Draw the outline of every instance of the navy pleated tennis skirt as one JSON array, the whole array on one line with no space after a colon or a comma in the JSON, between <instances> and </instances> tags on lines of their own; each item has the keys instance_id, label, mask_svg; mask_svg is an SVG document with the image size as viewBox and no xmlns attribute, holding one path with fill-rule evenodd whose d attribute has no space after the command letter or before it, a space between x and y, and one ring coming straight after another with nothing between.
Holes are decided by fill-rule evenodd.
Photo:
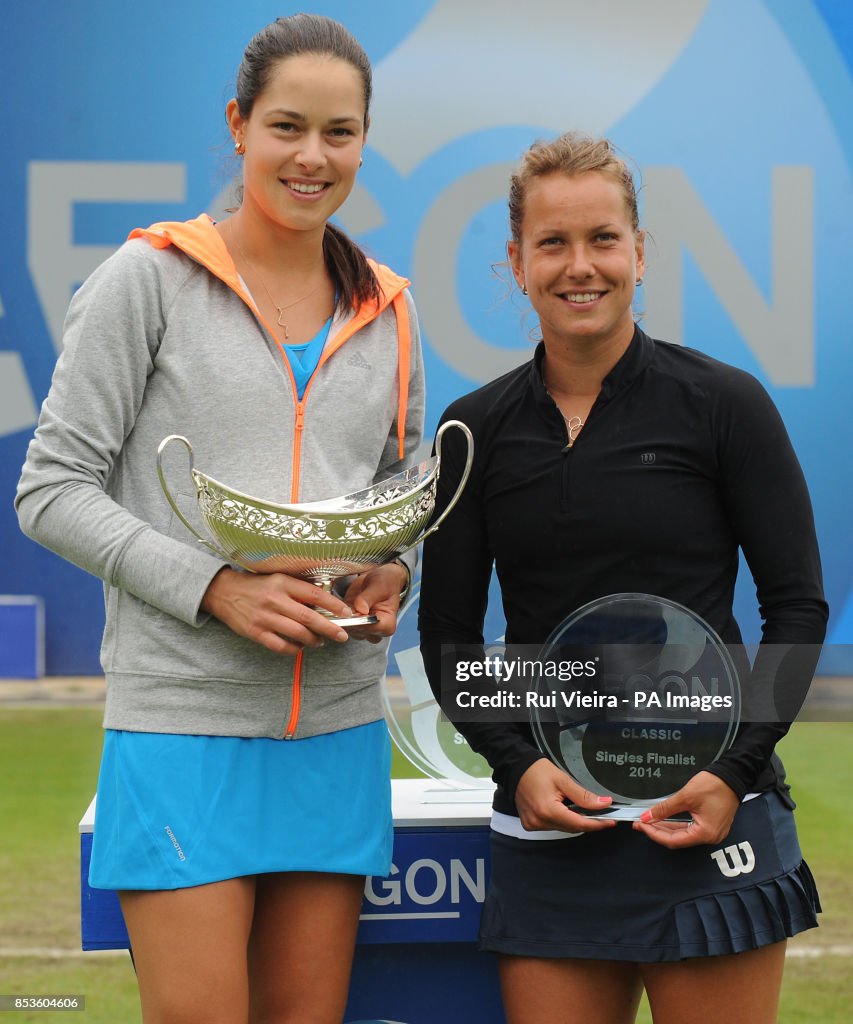
<instances>
[{"instance_id":1,"label":"navy pleated tennis skirt","mask_svg":"<svg viewBox=\"0 0 853 1024\"><path fill-rule=\"evenodd\" d=\"M800 852L793 814L774 790L742 803L728 836L720 844L669 851L623 823L610 830L545 841L534 841L491 832L492 874L481 922L480 949L511 955L649 962L662 962L737 953L778 942L816 925L821 906L813 877Z\"/></svg>"}]
</instances>

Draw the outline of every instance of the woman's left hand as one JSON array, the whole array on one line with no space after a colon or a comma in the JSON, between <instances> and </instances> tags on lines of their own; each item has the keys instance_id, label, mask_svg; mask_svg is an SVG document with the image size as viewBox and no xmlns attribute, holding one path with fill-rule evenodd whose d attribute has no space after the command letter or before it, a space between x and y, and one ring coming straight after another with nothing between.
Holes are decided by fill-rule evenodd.
<instances>
[{"instance_id":1,"label":"woman's left hand","mask_svg":"<svg viewBox=\"0 0 853 1024\"><path fill-rule=\"evenodd\" d=\"M650 808L639 821L634 822L633 829L643 832L652 840L671 849L707 844L716 845L727 836L740 803L739 798L729 786L718 777L706 771L699 771L676 793ZM687 811L691 817L690 822L668 821L663 819Z\"/></svg>"},{"instance_id":2,"label":"woman's left hand","mask_svg":"<svg viewBox=\"0 0 853 1024\"><path fill-rule=\"evenodd\" d=\"M406 569L397 562L390 562L369 570L357 576L347 589L344 599L356 615L374 614L379 620L374 624L347 628L352 639L363 639L375 644L394 633L397 626L397 615L400 603L400 595L408 580Z\"/></svg>"}]
</instances>

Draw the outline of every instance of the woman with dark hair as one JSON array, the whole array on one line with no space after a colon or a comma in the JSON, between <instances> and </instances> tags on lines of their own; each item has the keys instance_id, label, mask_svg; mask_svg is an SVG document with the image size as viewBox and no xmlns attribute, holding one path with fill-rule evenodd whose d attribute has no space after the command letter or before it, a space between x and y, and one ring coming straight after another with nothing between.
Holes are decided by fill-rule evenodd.
<instances>
[{"instance_id":1,"label":"woman with dark hair","mask_svg":"<svg viewBox=\"0 0 853 1024\"><path fill-rule=\"evenodd\" d=\"M136 965L145 1022L339 1022L343 1014L365 875L388 873L391 852L390 749L379 696L386 647L412 567L399 560L363 572L340 597L284 573L254 574L237 570L198 545L170 511L157 483L155 456L165 434L179 433L191 439L199 465L238 490L278 503L311 502L350 493L401 470L420 442L424 395L417 323L406 280L374 262L329 221L353 189L369 124L371 73L365 52L343 26L320 16L298 15L270 24L249 42L226 117L243 173L240 209L219 224L206 217L140 229L88 279L71 302L61 355L19 485L17 505L22 528L31 536L104 580L108 615L101 654L107 681L105 728L90 878L92 886L118 890ZM377 619L347 631L329 617L354 614Z\"/></svg>"},{"instance_id":2,"label":"woman with dark hair","mask_svg":"<svg viewBox=\"0 0 853 1024\"><path fill-rule=\"evenodd\" d=\"M460 732L490 763L497 786L492 821L492 873L481 925L481 948L499 954L502 988L509 1024L630 1024L645 987L656 1024L770 1024L775 1021L787 938L816 924L817 892L798 845L788 786L774 747L788 727L782 722L744 721L728 750L631 825L580 812L609 806L543 755L528 722L468 721L453 702L458 644L470 660L472 645L482 645L484 612L493 565L500 583L508 644L542 646L571 614L613 594L650 594L688 608L730 645L742 643L732 607L740 548L753 574L764 623L762 645L742 683L771 682L779 698L786 685L808 686L827 619L811 506L803 477L777 410L753 377L691 349L650 339L633 320L632 302L646 265L633 176L608 141L571 134L530 147L511 183L509 260L516 281L538 316L542 337L530 362L451 404L444 417L465 421L475 436L475 463L461 500L445 524L425 542L420 602L421 648L433 691ZM442 454L439 505L452 493L464 456L451 433Z\"/></svg>"}]
</instances>

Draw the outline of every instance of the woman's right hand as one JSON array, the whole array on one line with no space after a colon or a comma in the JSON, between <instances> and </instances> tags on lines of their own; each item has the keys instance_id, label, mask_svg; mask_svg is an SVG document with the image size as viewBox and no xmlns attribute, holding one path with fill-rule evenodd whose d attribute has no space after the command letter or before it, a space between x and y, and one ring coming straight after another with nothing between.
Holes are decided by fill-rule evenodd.
<instances>
[{"instance_id":1,"label":"woman's right hand","mask_svg":"<svg viewBox=\"0 0 853 1024\"><path fill-rule=\"evenodd\" d=\"M293 655L306 647L321 647L326 639L342 644L349 639L347 632L315 609L321 607L338 616L349 616L353 613L343 601L313 584L281 573L257 574L241 572L225 567L213 578L201 602L201 608L221 621L233 631L279 654Z\"/></svg>"},{"instance_id":2,"label":"woman's right hand","mask_svg":"<svg viewBox=\"0 0 853 1024\"><path fill-rule=\"evenodd\" d=\"M586 816L572 811L564 804L566 799L588 810L605 810L613 802L610 797L599 796L584 789L544 756L528 768L521 777L516 789L515 802L522 825L528 831L550 830L555 829L571 833L594 831L610 828L616 825L615 821Z\"/></svg>"}]
</instances>

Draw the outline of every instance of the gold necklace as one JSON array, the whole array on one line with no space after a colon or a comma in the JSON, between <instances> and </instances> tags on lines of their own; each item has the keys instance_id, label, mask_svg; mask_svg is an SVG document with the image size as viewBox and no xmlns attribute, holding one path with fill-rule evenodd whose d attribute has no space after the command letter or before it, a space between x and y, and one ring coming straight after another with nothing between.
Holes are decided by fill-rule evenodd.
<instances>
[{"instance_id":1,"label":"gold necklace","mask_svg":"<svg viewBox=\"0 0 853 1024\"><path fill-rule=\"evenodd\" d=\"M300 303L317 292L321 286L320 284L304 295L290 303L279 305L272 296L264 280L253 263L249 259L232 228L229 233L244 261L260 282L277 312L278 316L277 323L284 331L284 341L289 342L289 333L287 325L283 318L284 311Z\"/></svg>"},{"instance_id":2,"label":"gold necklace","mask_svg":"<svg viewBox=\"0 0 853 1024\"><path fill-rule=\"evenodd\" d=\"M585 426L585 420L576 415L570 417L566 416L559 404L550 390L546 386L546 392L554 403L566 426L568 438L567 448L572 448L577 439L580 431Z\"/></svg>"},{"instance_id":3,"label":"gold necklace","mask_svg":"<svg viewBox=\"0 0 853 1024\"><path fill-rule=\"evenodd\" d=\"M568 441L567 448L572 448L577 438L580 431L586 422L579 416L567 417L558 406L558 410L563 418L567 429L568 437Z\"/></svg>"}]
</instances>

